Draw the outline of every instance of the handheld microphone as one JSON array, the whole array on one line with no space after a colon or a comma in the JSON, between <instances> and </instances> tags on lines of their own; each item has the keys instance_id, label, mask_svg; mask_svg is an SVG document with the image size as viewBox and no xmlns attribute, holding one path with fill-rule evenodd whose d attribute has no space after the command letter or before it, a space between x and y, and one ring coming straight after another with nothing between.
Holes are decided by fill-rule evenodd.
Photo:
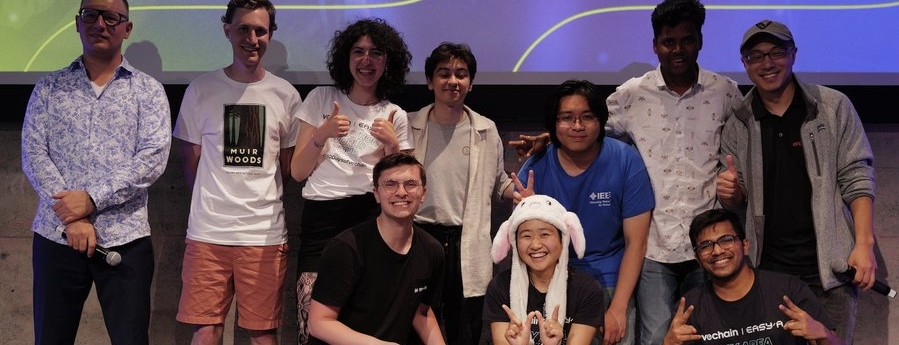
<instances>
[{"instance_id":1,"label":"handheld microphone","mask_svg":"<svg viewBox=\"0 0 899 345\"><path fill-rule=\"evenodd\" d=\"M833 260L831 263L831 268L839 280L846 283L851 283L854 278L856 271L854 267L848 266L847 262L838 260ZM897 292L886 284L878 280L875 280L872 290L891 299L896 298Z\"/></svg>"},{"instance_id":2,"label":"handheld microphone","mask_svg":"<svg viewBox=\"0 0 899 345\"><path fill-rule=\"evenodd\" d=\"M104 256L106 263L111 266L116 266L120 264L122 260L122 256L118 252L110 250L106 248L96 244L94 251ZM65 227L64 225L59 225L56 230L60 233L63 238L66 238Z\"/></svg>"}]
</instances>

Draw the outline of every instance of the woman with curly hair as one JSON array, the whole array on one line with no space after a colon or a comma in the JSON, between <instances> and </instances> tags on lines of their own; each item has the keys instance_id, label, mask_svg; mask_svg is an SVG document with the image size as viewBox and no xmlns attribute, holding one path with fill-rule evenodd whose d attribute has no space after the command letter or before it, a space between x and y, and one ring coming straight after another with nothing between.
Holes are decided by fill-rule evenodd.
<instances>
[{"instance_id":1,"label":"woman with curly hair","mask_svg":"<svg viewBox=\"0 0 899 345\"><path fill-rule=\"evenodd\" d=\"M304 209L302 213L297 284L299 343L304 345L308 340L307 320L312 287L317 276L320 256L325 244L340 232L363 221L376 217L381 212L373 195L372 173L374 164L385 155L401 151L411 152L412 148L408 135L407 112L388 100L389 96L403 88L412 58L400 34L382 19L363 19L352 24L342 31L335 31L326 65L335 85L318 87L311 91L301 106L298 117L301 122L297 140L297 146L291 161L291 176L298 181L307 180L303 189Z\"/></svg>"}]
</instances>

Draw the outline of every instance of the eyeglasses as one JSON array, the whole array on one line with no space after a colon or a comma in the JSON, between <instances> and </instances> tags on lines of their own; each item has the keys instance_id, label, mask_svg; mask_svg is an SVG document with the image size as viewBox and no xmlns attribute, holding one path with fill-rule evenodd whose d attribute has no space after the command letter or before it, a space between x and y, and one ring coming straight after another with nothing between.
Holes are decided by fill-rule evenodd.
<instances>
[{"instance_id":1,"label":"eyeglasses","mask_svg":"<svg viewBox=\"0 0 899 345\"><path fill-rule=\"evenodd\" d=\"M694 251L701 256L705 256L711 254L714 250L714 246L717 244L720 248L725 250L733 247L735 243L739 240L736 235L724 235L713 241L705 241L694 247Z\"/></svg>"},{"instance_id":2,"label":"eyeglasses","mask_svg":"<svg viewBox=\"0 0 899 345\"><path fill-rule=\"evenodd\" d=\"M422 186L421 182L414 180L409 180L402 182L392 180L388 180L376 186L377 187L389 193L396 193L398 190L401 184L406 192L413 192L418 190L418 188Z\"/></svg>"},{"instance_id":3,"label":"eyeglasses","mask_svg":"<svg viewBox=\"0 0 899 345\"><path fill-rule=\"evenodd\" d=\"M78 13L81 21L88 24L94 23L102 16L104 22L108 28L112 29L120 24L129 21L127 16L116 12L100 10L89 8L81 8Z\"/></svg>"},{"instance_id":4,"label":"eyeglasses","mask_svg":"<svg viewBox=\"0 0 899 345\"><path fill-rule=\"evenodd\" d=\"M770 50L766 53L758 52L752 52L745 56L744 55L744 59L747 63L751 64L755 64L760 63L764 61L765 57L769 57L772 61L782 59L784 58L791 52L792 48L787 48L775 47Z\"/></svg>"},{"instance_id":5,"label":"eyeglasses","mask_svg":"<svg viewBox=\"0 0 899 345\"><path fill-rule=\"evenodd\" d=\"M598 117L592 114L584 114L578 117L571 115L563 115L557 117L557 122L561 125L567 126L568 127L573 126L576 122L580 122L582 126L587 126L594 125L598 124Z\"/></svg>"},{"instance_id":6,"label":"eyeglasses","mask_svg":"<svg viewBox=\"0 0 899 345\"><path fill-rule=\"evenodd\" d=\"M361 59L367 56L373 61L377 62L381 62L385 59L386 55L383 51L375 49L370 50L366 50L361 48L354 48L350 51L350 55L352 59Z\"/></svg>"}]
</instances>

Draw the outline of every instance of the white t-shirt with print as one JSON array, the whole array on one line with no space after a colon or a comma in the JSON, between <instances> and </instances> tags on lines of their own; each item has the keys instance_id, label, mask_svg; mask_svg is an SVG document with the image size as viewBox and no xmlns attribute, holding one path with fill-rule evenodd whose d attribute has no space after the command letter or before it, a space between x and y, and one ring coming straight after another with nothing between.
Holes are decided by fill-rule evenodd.
<instances>
[{"instance_id":1,"label":"white t-shirt with print","mask_svg":"<svg viewBox=\"0 0 899 345\"><path fill-rule=\"evenodd\" d=\"M317 128L324 124L333 111L333 103L338 101L340 114L346 115L350 121L350 130L347 136L336 138L329 138L324 144L318 165L309 177L302 192L304 198L314 200L333 200L366 193L373 191L372 177L373 167L383 156L383 145L369 133L375 118L388 119L391 112L395 110L394 123L400 150L412 149L408 126L407 113L398 106L385 100L373 105L365 106L353 103L346 94L331 86L322 86L312 90L301 107L298 116L300 120Z\"/></svg>"},{"instance_id":2,"label":"white t-shirt with print","mask_svg":"<svg viewBox=\"0 0 899 345\"><path fill-rule=\"evenodd\" d=\"M296 89L288 81L267 72L262 81L251 83L241 83L228 78L222 69L199 76L187 88L176 123L173 136L202 147L194 184L188 224L187 239L223 245L254 246L283 244L287 241L282 200L283 182L279 159L280 149L294 147L300 122L293 118L299 110L302 100Z\"/></svg>"}]
</instances>

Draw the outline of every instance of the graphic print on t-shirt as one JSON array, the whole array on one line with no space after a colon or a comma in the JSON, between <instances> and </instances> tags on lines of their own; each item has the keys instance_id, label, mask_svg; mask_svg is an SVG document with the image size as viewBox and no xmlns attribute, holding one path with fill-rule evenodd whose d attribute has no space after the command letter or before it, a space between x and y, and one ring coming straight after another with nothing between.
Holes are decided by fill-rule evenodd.
<instances>
[{"instance_id":1,"label":"graphic print on t-shirt","mask_svg":"<svg viewBox=\"0 0 899 345\"><path fill-rule=\"evenodd\" d=\"M263 167L263 162L265 131L265 106L260 104L230 104L224 106L224 162L224 166L236 166Z\"/></svg>"},{"instance_id":2,"label":"graphic print on t-shirt","mask_svg":"<svg viewBox=\"0 0 899 345\"><path fill-rule=\"evenodd\" d=\"M363 156L366 152L376 150L381 143L371 135L372 124L358 120L354 120L350 122L350 129L346 136L339 137L334 140L337 144L329 147L343 152L340 154L329 152L324 153L324 157L333 161L338 165L345 164L357 167L364 167ZM322 119L327 119L331 114L322 114Z\"/></svg>"}]
</instances>

